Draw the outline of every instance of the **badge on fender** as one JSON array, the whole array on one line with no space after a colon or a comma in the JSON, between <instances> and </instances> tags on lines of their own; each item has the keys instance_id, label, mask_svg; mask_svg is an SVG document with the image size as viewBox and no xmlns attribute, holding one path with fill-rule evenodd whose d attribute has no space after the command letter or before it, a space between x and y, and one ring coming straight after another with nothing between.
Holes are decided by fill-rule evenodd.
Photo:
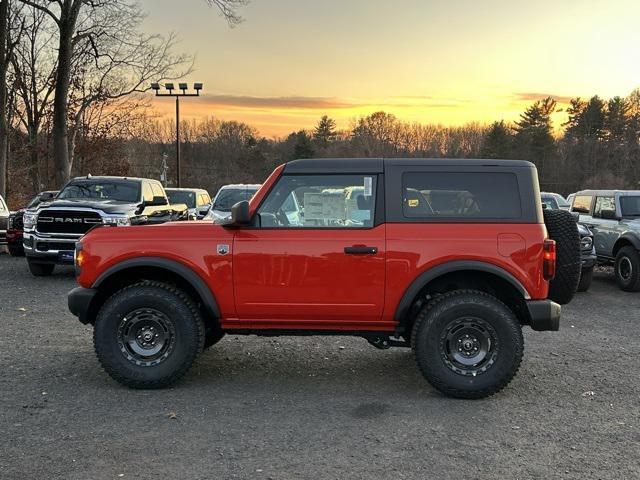
<instances>
[{"instance_id":1,"label":"badge on fender","mask_svg":"<svg viewBox=\"0 0 640 480\"><path fill-rule=\"evenodd\" d=\"M229 250L229 245L225 244L218 244L217 247L217 253L220 255L224 255L228 254Z\"/></svg>"}]
</instances>

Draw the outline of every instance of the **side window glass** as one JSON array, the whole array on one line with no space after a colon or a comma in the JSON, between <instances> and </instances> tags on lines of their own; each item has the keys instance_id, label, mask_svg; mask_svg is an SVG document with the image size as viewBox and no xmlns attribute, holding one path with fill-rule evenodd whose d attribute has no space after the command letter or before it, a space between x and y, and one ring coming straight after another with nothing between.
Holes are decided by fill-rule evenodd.
<instances>
[{"instance_id":1,"label":"side window glass","mask_svg":"<svg viewBox=\"0 0 640 480\"><path fill-rule=\"evenodd\" d=\"M515 219L521 217L520 194L516 175L512 173L493 172L479 173L436 172L409 172L402 175L403 189L403 213L406 218L468 218L497 219Z\"/></svg>"},{"instance_id":2,"label":"side window glass","mask_svg":"<svg viewBox=\"0 0 640 480\"><path fill-rule=\"evenodd\" d=\"M574 198L573 204L571 210L578 213L589 214L591 209L591 205L593 197L589 195L579 195Z\"/></svg>"},{"instance_id":3,"label":"side window glass","mask_svg":"<svg viewBox=\"0 0 640 480\"><path fill-rule=\"evenodd\" d=\"M602 210L608 210L615 211L615 197L597 197L595 203L593 217L601 217Z\"/></svg>"},{"instance_id":4,"label":"side window glass","mask_svg":"<svg viewBox=\"0 0 640 480\"><path fill-rule=\"evenodd\" d=\"M144 182L143 185L143 200L146 202L150 202L153 200L153 196L154 196L150 185L148 182Z\"/></svg>"},{"instance_id":5,"label":"side window glass","mask_svg":"<svg viewBox=\"0 0 640 480\"><path fill-rule=\"evenodd\" d=\"M258 212L261 226L269 228L365 228L373 226L375 201L376 175L292 175L282 177L263 203Z\"/></svg>"},{"instance_id":6,"label":"side window glass","mask_svg":"<svg viewBox=\"0 0 640 480\"><path fill-rule=\"evenodd\" d=\"M6 211L7 208L2 197L0 197L0 211Z\"/></svg>"}]
</instances>

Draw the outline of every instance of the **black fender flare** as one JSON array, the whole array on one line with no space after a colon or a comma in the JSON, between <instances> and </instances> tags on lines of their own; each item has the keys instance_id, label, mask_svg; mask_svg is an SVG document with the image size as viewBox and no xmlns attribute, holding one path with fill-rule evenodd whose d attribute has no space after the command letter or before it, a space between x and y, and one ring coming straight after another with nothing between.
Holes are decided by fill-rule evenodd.
<instances>
[{"instance_id":1,"label":"black fender flare","mask_svg":"<svg viewBox=\"0 0 640 480\"><path fill-rule=\"evenodd\" d=\"M524 299L530 299L531 297L525 288L513 275L502 268L486 262L470 260L444 262L427 270L414 279L403 295L395 311L394 319L401 323L405 320L417 295L428 283L442 275L458 271L479 271L493 274L505 280L509 283L522 295Z\"/></svg>"},{"instance_id":2,"label":"black fender flare","mask_svg":"<svg viewBox=\"0 0 640 480\"><path fill-rule=\"evenodd\" d=\"M620 248L620 244L626 241L626 242L630 243L633 247L640 251L640 240L637 235L631 232L627 231L620 236L615 242L612 254L613 254L614 258Z\"/></svg>"},{"instance_id":3,"label":"black fender flare","mask_svg":"<svg viewBox=\"0 0 640 480\"><path fill-rule=\"evenodd\" d=\"M96 280L91 288L97 289L109 278L113 275L128 268L143 267L154 267L166 270L180 277L191 285L198 294L207 312L216 319L220 319L220 311L213 293L202 277L193 270L180 262L160 257L139 257L123 261L111 267L102 273Z\"/></svg>"}]
</instances>

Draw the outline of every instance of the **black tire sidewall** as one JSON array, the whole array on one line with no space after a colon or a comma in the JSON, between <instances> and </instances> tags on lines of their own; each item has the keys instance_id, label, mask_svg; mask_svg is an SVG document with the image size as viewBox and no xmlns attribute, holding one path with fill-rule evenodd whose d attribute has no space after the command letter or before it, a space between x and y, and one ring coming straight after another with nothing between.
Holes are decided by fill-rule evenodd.
<instances>
[{"instance_id":1,"label":"black tire sidewall","mask_svg":"<svg viewBox=\"0 0 640 480\"><path fill-rule=\"evenodd\" d=\"M522 359L523 343L521 328L513 313L500 302L488 296L469 294L450 297L440 302L428 310L422 324L417 330L414 342L417 361L423 373L434 386L445 393L457 396L475 397L475 391L478 397L485 396L499 390L511 380ZM465 376L451 370L442 359L440 345L442 332L450 322L466 315L480 317L492 326L498 338L498 353L494 364L485 372L476 376Z\"/></svg>"},{"instance_id":2,"label":"black tire sidewall","mask_svg":"<svg viewBox=\"0 0 640 480\"><path fill-rule=\"evenodd\" d=\"M38 261L27 260L28 266L31 274L35 276L48 276L52 274L56 264L36 262Z\"/></svg>"},{"instance_id":3,"label":"black tire sidewall","mask_svg":"<svg viewBox=\"0 0 640 480\"><path fill-rule=\"evenodd\" d=\"M578 286L578 292L587 292L590 287L592 282L594 267L589 267L581 270L580 280Z\"/></svg>"},{"instance_id":4,"label":"black tire sidewall","mask_svg":"<svg viewBox=\"0 0 640 480\"><path fill-rule=\"evenodd\" d=\"M96 319L94 330L94 346L99 359L109 374L121 383L141 388L158 388L172 383L186 372L199 352L200 344L199 320L185 300L175 293L160 287L143 285L127 288L117 293L105 302ZM136 365L127 359L121 351L117 341L117 331L123 317L136 309L146 307L151 307L164 313L172 323L175 331L175 342L172 351L166 359L157 365L149 366Z\"/></svg>"},{"instance_id":5,"label":"black tire sidewall","mask_svg":"<svg viewBox=\"0 0 640 480\"><path fill-rule=\"evenodd\" d=\"M562 210L543 210L545 225L550 238L556 242L556 275L549 283L549 293L548 298L562 305L570 302L577 290L580 277L581 266L580 253L580 237L577 224L570 212Z\"/></svg>"}]
</instances>

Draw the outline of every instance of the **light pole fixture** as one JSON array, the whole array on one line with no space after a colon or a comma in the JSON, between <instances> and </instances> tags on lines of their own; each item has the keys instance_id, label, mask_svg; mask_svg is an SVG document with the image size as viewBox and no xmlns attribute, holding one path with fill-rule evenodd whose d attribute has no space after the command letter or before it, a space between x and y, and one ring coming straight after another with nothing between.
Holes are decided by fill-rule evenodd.
<instances>
[{"instance_id":1,"label":"light pole fixture","mask_svg":"<svg viewBox=\"0 0 640 480\"><path fill-rule=\"evenodd\" d=\"M188 83L178 83L178 91L176 91L174 83L165 83L164 86L166 92L161 92L161 87L160 83L155 82L151 84L151 89L155 91L155 96L160 97L175 97L176 101L176 167L177 187L181 188L180 147L180 116L179 101L180 97L198 97L203 87L203 83L194 83L193 88L194 92L188 92L189 88Z\"/></svg>"}]
</instances>

